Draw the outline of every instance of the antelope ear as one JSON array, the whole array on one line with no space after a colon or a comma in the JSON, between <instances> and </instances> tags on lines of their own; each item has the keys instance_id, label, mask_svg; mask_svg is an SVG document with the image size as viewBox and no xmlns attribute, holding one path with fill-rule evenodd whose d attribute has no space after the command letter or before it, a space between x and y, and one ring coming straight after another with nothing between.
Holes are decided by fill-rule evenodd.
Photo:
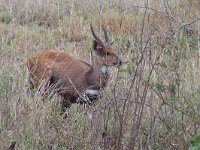
<instances>
[{"instance_id":1,"label":"antelope ear","mask_svg":"<svg viewBox=\"0 0 200 150\"><path fill-rule=\"evenodd\" d=\"M93 40L93 50L94 50L96 54L100 54L103 50L104 48L97 42L99 41Z\"/></svg>"},{"instance_id":2,"label":"antelope ear","mask_svg":"<svg viewBox=\"0 0 200 150\"><path fill-rule=\"evenodd\" d=\"M98 42L95 40L93 40L93 50L97 50L98 48Z\"/></svg>"}]
</instances>

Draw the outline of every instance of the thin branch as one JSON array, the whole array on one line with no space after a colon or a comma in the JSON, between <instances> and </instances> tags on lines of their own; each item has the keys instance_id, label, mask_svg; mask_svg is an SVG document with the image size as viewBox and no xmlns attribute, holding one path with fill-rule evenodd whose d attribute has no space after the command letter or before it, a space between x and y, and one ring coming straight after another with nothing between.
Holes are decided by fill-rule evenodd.
<instances>
[{"instance_id":1,"label":"thin branch","mask_svg":"<svg viewBox=\"0 0 200 150\"><path fill-rule=\"evenodd\" d=\"M200 20L200 16L198 17L191 22L187 23L183 23L177 30L178 31L185 27L186 26L192 25L194 23Z\"/></svg>"},{"instance_id":2,"label":"thin branch","mask_svg":"<svg viewBox=\"0 0 200 150\"><path fill-rule=\"evenodd\" d=\"M158 13L163 16L168 17L170 19L175 20L173 21L178 22L178 20L173 16L168 14L170 13L159 10L149 7L145 6L133 5L132 6L124 8L119 12L121 13L127 10L132 8L136 8L145 9L157 12Z\"/></svg>"},{"instance_id":3,"label":"thin branch","mask_svg":"<svg viewBox=\"0 0 200 150\"><path fill-rule=\"evenodd\" d=\"M121 10L120 9L120 13L121 13L129 9L134 8L148 9L149 10L155 11L162 14L167 14L163 11L159 10L149 7L145 6L133 5L132 6L124 8Z\"/></svg>"}]
</instances>

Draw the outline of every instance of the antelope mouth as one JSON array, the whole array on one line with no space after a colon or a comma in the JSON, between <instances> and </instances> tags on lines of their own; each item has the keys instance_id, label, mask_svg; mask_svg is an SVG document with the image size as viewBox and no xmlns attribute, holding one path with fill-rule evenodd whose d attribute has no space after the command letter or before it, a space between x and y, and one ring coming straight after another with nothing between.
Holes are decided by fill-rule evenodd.
<instances>
[{"instance_id":1,"label":"antelope mouth","mask_svg":"<svg viewBox=\"0 0 200 150\"><path fill-rule=\"evenodd\" d=\"M118 62L113 64L114 67L119 67L123 64L122 63L120 59Z\"/></svg>"}]
</instances>

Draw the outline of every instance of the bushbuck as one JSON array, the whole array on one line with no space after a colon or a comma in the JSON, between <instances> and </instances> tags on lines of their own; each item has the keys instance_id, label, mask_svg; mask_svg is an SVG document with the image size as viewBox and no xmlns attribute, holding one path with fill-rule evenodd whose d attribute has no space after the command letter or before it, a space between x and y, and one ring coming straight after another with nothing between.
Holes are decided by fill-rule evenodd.
<instances>
[{"instance_id":1,"label":"bushbuck","mask_svg":"<svg viewBox=\"0 0 200 150\"><path fill-rule=\"evenodd\" d=\"M29 84L32 89L35 87L39 88L43 82L43 81L47 81L45 85L52 86L56 87L55 93L57 93L61 96L62 100L62 108L65 109L71 106L72 103L81 102L83 103L90 102L97 99L99 94L99 90L105 87L108 81L109 74L108 73L108 67L113 66L121 66L121 61L118 57L113 51L112 44L109 39L107 32L103 26L103 30L105 39L105 43L100 39L94 31L92 25L90 25L91 31L94 38L93 42L91 55L92 57L92 63L91 65L65 52L58 51L54 50L47 50L39 53L30 58L27 62L27 80Z\"/></svg>"}]
</instances>

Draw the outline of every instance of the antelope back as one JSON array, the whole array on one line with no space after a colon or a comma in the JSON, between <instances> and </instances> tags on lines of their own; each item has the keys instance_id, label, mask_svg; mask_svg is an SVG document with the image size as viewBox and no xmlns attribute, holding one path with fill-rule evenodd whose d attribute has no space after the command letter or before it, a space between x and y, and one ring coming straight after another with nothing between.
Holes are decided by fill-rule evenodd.
<instances>
[{"instance_id":1,"label":"antelope back","mask_svg":"<svg viewBox=\"0 0 200 150\"><path fill-rule=\"evenodd\" d=\"M60 90L64 93L66 92L72 95L76 93L74 89L75 88L79 91L80 91L88 86L85 80L86 73L90 70L91 66L79 60L72 56L67 53L57 51L49 50L50 51L45 51L38 54L34 56L30 59L27 62L28 74L28 81L36 86L37 86L43 82L41 81L48 79L51 83L55 83L59 85L59 88L63 88Z\"/></svg>"}]
</instances>

